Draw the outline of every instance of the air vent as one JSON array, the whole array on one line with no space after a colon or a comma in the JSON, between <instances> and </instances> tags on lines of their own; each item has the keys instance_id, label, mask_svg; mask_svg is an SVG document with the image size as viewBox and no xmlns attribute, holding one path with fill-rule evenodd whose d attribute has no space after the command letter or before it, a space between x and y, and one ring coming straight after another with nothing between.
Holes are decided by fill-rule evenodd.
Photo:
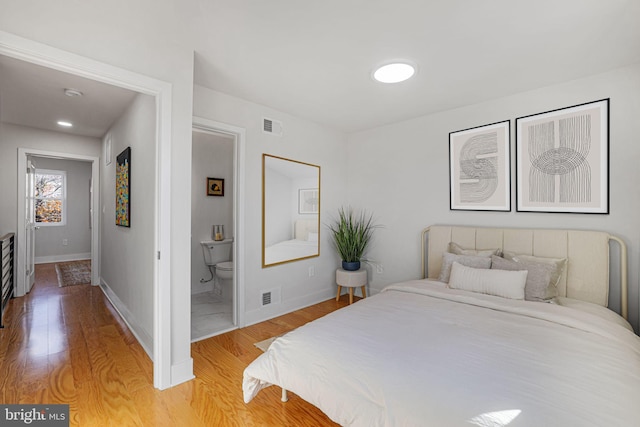
<instances>
[{"instance_id":1,"label":"air vent","mask_svg":"<svg viewBox=\"0 0 640 427\"><path fill-rule=\"evenodd\" d=\"M262 293L262 306L265 306L271 304L271 291L267 291L267 292Z\"/></svg>"},{"instance_id":2,"label":"air vent","mask_svg":"<svg viewBox=\"0 0 640 427\"><path fill-rule=\"evenodd\" d=\"M279 304L281 301L281 289L280 287L267 290L261 290L261 304L263 307L268 305L275 304Z\"/></svg>"},{"instance_id":3,"label":"air vent","mask_svg":"<svg viewBox=\"0 0 640 427\"><path fill-rule=\"evenodd\" d=\"M267 133L272 135L281 136L282 134L283 127L281 122L277 121L267 118L263 118L263 132Z\"/></svg>"}]
</instances>

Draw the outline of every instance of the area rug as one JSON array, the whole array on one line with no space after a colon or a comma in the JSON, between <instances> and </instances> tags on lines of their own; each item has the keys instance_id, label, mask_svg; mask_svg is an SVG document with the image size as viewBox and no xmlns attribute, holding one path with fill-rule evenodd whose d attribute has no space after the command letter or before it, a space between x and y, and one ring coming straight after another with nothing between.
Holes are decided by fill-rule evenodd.
<instances>
[{"instance_id":1,"label":"area rug","mask_svg":"<svg viewBox=\"0 0 640 427\"><path fill-rule=\"evenodd\" d=\"M77 261L73 261L56 263L56 270L59 286L62 287L87 284L91 283L91 260L79 260Z\"/></svg>"},{"instance_id":2,"label":"area rug","mask_svg":"<svg viewBox=\"0 0 640 427\"><path fill-rule=\"evenodd\" d=\"M269 347L273 342L276 339L283 335L279 335L264 340L253 344L253 345L264 352L266 352Z\"/></svg>"}]
</instances>

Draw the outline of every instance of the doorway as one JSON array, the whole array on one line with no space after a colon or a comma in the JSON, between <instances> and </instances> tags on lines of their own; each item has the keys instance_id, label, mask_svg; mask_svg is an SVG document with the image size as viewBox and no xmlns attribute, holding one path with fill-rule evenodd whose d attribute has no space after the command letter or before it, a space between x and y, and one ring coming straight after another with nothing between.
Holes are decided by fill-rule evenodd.
<instances>
[{"instance_id":1,"label":"doorway","mask_svg":"<svg viewBox=\"0 0 640 427\"><path fill-rule=\"evenodd\" d=\"M244 209L244 186L241 173L244 162L244 129L194 116L193 122L192 157L192 207L191 260L192 342L207 338L244 326L244 226L242 221ZM212 192L208 187L209 182L217 186ZM224 236L216 235L222 229Z\"/></svg>"},{"instance_id":2,"label":"doorway","mask_svg":"<svg viewBox=\"0 0 640 427\"><path fill-rule=\"evenodd\" d=\"M232 136L198 129L192 131L192 141L191 254L191 341L195 342L230 330L236 327L235 316L234 267L233 253L235 220L233 216L234 196L233 187L235 178L233 158L235 140Z\"/></svg>"},{"instance_id":3,"label":"doorway","mask_svg":"<svg viewBox=\"0 0 640 427\"><path fill-rule=\"evenodd\" d=\"M154 387L164 389L192 378L192 374L189 369L176 370L172 378L171 348L172 338L171 317L162 314L171 313L171 273L170 264L171 242L170 229L171 219L170 178L171 124L171 84L70 53L0 31L0 54L30 63L126 89L149 95L155 97L156 121L156 167L155 187L156 201L153 209L155 250L148 261L153 263L153 340ZM25 282L26 256L24 203L19 202L17 220L17 245L18 249L16 265L17 279L16 296L24 295L26 289ZM26 153L67 158L67 153L37 152L31 150L21 149L18 154L18 177L24 177L26 173ZM98 162L96 158L88 158L92 163L92 173L94 186L98 186ZM92 257L99 258L97 247L98 240L97 236L92 241ZM24 194L25 184L24 179L18 179L19 194ZM93 201L94 222L98 211L97 198L94 194ZM95 259L92 266L93 274L99 274ZM99 227L95 226L92 233L98 233Z\"/></svg>"},{"instance_id":4,"label":"doorway","mask_svg":"<svg viewBox=\"0 0 640 427\"><path fill-rule=\"evenodd\" d=\"M90 163L90 182L86 182L89 193L88 197L88 221L90 230L87 237L90 241L89 249L91 262L91 284L95 285L99 284L99 259L98 255L99 247L99 216L94 214L98 209L100 196L99 191L99 159L96 157L66 153L23 148L18 148L18 176L26 176L33 172L34 159L36 171L39 158L41 164L52 161L56 162L71 161ZM34 243L38 232L30 221L26 221L27 217L28 196L27 179L18 179L18 192L20 196L18 204L18 235L22 234L25 242L23 280L17 282L23 286L16 288L16 295L21 296L28 293L33 283L33 278L32 274L34 263L38 262L38 255L43 256L35 250ZM62 260L63 255L57 260ZM80 247L85 248L85 244Z\"/></svg>"}]
</instances>

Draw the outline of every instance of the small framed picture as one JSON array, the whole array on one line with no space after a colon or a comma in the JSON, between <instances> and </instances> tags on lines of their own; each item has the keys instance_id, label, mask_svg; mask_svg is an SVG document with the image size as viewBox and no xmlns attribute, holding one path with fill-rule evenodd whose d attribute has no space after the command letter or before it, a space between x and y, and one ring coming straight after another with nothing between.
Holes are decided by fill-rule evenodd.
<instances>
[{"instance_id":1,"label":"small framed picture","mask_svg":"<svg viewBox=\"0 0 640 427\"><path fill-rule=\"evenodd\" d=\"M319 190L320 189L316 188L311 189L299 189L299 214L317 214L319 211Z\"/></svg>"},{"instance_id":2,"label":"small framed picture","mask_svg":"<svg viewBox=\"0 0 640 427\"><path fill-rule=\"evenodd\" d=\"M224 196L224 179L207 177L207 196Z\"/></svg>"}]
</instances>

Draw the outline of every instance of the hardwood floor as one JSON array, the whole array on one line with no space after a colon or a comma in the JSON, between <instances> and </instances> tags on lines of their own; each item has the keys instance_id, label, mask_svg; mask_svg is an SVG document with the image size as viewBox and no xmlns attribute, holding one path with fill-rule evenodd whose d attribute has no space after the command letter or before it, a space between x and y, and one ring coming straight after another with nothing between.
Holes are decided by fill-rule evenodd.
<instances>
[{"instance_id":1,"label":"hardwood floor","mask_svg":"<svg viewBox=\"0 0 640 427\"><path fill-rule=\"evenodd\" d=\"M290 392L287 404L280 401L280 389L274 386L264 390L249 404L243 403L241 386L243 369L262 352L253 343L286 332L348 304L348 295L343 295L337 303L334 299L264 322L192 344L192 354L196 379L162 392L153 388L152 363L98 287L84 286L58 287L54 264L39 264L36 269L36 284L28 296L11 300L5 316L5 328L0 330L0 403L70 404L70 425L83 426L330 426L336 425L319 410Z\"/></svg>"}]
</instances>

